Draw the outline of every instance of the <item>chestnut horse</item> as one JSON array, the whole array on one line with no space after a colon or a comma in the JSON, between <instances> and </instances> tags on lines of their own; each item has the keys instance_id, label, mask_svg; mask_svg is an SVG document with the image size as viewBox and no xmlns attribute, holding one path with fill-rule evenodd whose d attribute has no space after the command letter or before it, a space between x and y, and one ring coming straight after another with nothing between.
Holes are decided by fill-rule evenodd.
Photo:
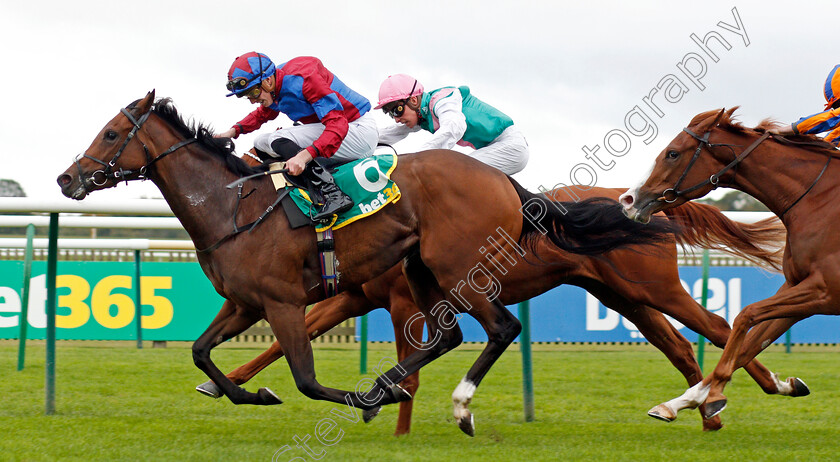
<instances>
[{"instance_id":1,"label":"chestnut horse","mask_svg":"<svg viewBox=\"0 0 840 462\"><path fill-rule=\"evenodd\" d=\"M631 321L652 344L660 349L691 385L701 381L702 374L689 343L660 313L666 313L722 348L731 330L724 319L704 309L683 288L679 280L676 249L673 242L661 244L662 249L653 255L621 250L610 252L599 258L577 255L553 249L549 241L544 238L538 251L543 264L512 264L508 274L499 276L500 299L508 305L532 298L560 284L573 284L587 289L606 305ZM700 204L689 203L666 212L672 220L678 221L685 229L679 240L681 244L723 249L771 270L779 270L785 235L784 227L775 217L755 224L740 224L727 219L716 207ZM406 323L417 311L398 266L364 285L362 291L348 291L315 305L306 317L307 329L313 339L348 318L365 314L378 307L384 307L391 312L399 358L403 358L415 350L406 337L420 338L423 323ZM276 341L267 351L227 375L235 384L242 384L284 354ZM755 361L746 368L767 394L792 395L793 388ZM412 402L402 402L395 435L409 433ZM582 197L618 197L621 189L591 188ZM213 397L220 397L212 381L197 386L198 391ZM715 430L721 427L719 417L703 420L703 429ZM413 396L419 384L415 374L407 387ZM560 189L551 192L552 200L560 200L567 195Z\"/></svg>"},{"instance_id":2,"label":"chestnut horse","mask_svg":"<svg viewBox=\"0 0 840 462\"><path fill-rule=\"evenodd\" d=\"M737 108L700 113L658 156L652 173L641 185L626 192L620 199L628 216L644 222L654 213L703 196L716 187L722 186L743 191L762 202L781 219L787 230L787 242L783 262L785 282L774 296L746 306L734 321L731 336L713 373L678 398L662 404L651 410L666 419L674 418L679 410L694 407L705 402L705 415L715 416L727 406L723 390L737 369L745 365L798 321L816 314L840 314L840 259L840 240L833 228L840 220L840 209L836 205L840 164L831 161L838 158L838 152L833 146L811 136L769 137L767 129L778 125L767 120L752 130L732 121L732 114ZM791 383L804 393L807 389L800 380Z\"/></svg>"},{"instance_id":3,"label":"chestnut horse","mask_svg":"<svg viewBox=\"0 0 840 462\"><path fill-rule=\"evenodd\" d=\"M537 234L545 234L558 249L593 255L628 246L667 240L676 229L663 218L644 226L626 218L617 202L603 199L556 204L528 191L500 171L453 151L432 150L401 158L391 177L402 191L401 199L372 215L335 232L336 258L341 262L339 291L357 287L390 269L400 261L414 300L424 316L430 340L420 349L378 377L368 392L346 391L325 387L316 380L312 351L304 320L305 307L324 298L314 229L292 229L284 213L271 213L247 234L233 231L268 211L277 195L269 179L263 176L247 183L256 189L247 201L240 201L222 186L255 172L204 127L188 127L169 100L154 101L154 91L122 110L102 128L83 155L78 157L57 180L65 196L80 200L93 191L117 185L120 181L147 178L154 182L198 249L198 262L218 293L236 307L218 315L193 346L194 363L235 403L276 404L281 401L267 388L252 394L229 381L210 358L210 350L265 317L284 352L298 389L306 396L369 410L411 398L397 383L462 342L455 314L466 311L482 325L490 340L453 393L467 403L489 369L522 329L518 321L499 300L477 290L465 290L462 284L485 254L497 261L532 248ZM486 287L495 268L476 279L477 287ZM465 414L458 422L461 428L472 428L471 416ZM490 247L472 247L489 239ZM446 299L457 294L457 305Z\"/></svg>"}]
</instances>

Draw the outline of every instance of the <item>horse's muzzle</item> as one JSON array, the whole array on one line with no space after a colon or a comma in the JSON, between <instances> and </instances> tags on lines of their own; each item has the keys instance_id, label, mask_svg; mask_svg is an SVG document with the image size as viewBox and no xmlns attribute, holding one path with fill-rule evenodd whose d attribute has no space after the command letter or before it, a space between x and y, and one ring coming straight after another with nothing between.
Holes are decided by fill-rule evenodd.
<instances>
[{"instance_id":1,"label":"horse's muzzle","mask_svg":"<svg viewBox=\"0 0 840 462\"><path fill-rule=\"evenodd\" d=\"M78 179L78 180L69 174L65 173L57 177L57 182L60 187L62 192L66 197L77 200L82 200L87 194L87 192L82 179Z\"/></svg>"}]
</instances>

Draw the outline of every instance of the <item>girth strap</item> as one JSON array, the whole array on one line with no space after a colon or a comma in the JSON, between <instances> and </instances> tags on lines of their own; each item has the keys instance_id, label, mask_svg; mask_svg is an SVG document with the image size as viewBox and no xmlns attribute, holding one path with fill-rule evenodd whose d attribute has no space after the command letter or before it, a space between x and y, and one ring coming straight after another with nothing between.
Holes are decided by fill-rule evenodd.
<instances>
[{"instance_id":1,"label":"girth strap","mask_svg":"<svg viewBox=\"0 0 840 462\"><path fill-rule=\"evenodd\" d=\"M320 259L323 284L326 296L328 298L336 295L339 276L337 269L338 262L335 256L335 244L332 229L328 229L317 233L317 246Z\"/></svg>"}]
</instances>

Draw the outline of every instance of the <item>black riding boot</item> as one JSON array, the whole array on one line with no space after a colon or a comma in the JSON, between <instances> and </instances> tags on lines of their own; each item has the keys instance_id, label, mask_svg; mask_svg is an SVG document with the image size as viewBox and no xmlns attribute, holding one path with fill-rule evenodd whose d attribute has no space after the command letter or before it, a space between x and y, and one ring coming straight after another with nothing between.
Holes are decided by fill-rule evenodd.
<instances>
[{"instance_id":1,"label":"black riding boot","mask_svg":"<svg viewBox=\"0 0 840 462\"><path fill-rule=\"evenodd\" d=\"M352 199L338 188L331 174L322 167L314 162L311 162L306 165L305 173L313 188L317 190L323 199L324 203L323 207L312 218L316 221L328 219L333 215L345 212L351 209L354 205Z\"/></svg>"}]
</instances>

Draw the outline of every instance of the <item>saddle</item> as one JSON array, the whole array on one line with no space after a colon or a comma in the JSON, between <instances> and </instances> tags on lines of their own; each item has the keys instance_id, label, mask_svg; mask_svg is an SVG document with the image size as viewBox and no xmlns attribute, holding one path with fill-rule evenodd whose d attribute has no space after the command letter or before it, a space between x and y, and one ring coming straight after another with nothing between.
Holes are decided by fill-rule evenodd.
<instances>
[{"instance_id":1,"label":"saddle","mask_svg":"<svg viewBox=\"0 0 840 462\"><path fill-rule=\"evenodd\" d=\"M318 189L313 187L304 175L293 176L286 172L281 175L277 174L271 176L275 189L279 192L288 187L304 190L312 200L323 204L324 200ZM281 201L282 206L293 229L305 226L316 226L320 225L301 211L287 194ZM337 167L352 161L327 158L316 158L312 160L331 174L335 173ZM282 161L268 162L270 171L282 170L285 166L285 162Z\"/></svg>"},{"instance_id":2,"label":"saddle","mask_svg":"<svg viewBox=\"0 0 840 462\"><path fill-rule=\"evenodd\" d=\"M328 296L334 296L338 280L337 263L335 256L333 231L377 212L389 203L398 201L401 195L398 187L389 177L397 164L397 154L376 156L349 161L321 158L312 159L322 168L330 173L343 192L352 198L357 206L335 217L329 222L316 222L310 218L313 205L324 202L318 191L304 175L292 176L286 172L270 175L278 196L273 205L269 207L263 217L281 203L290 225L294 229L306 226L314 226L317 236L324 286ZM268 163L268 172L284 170L286 162L278 161Z\"/></svg>"}]
</instances>

